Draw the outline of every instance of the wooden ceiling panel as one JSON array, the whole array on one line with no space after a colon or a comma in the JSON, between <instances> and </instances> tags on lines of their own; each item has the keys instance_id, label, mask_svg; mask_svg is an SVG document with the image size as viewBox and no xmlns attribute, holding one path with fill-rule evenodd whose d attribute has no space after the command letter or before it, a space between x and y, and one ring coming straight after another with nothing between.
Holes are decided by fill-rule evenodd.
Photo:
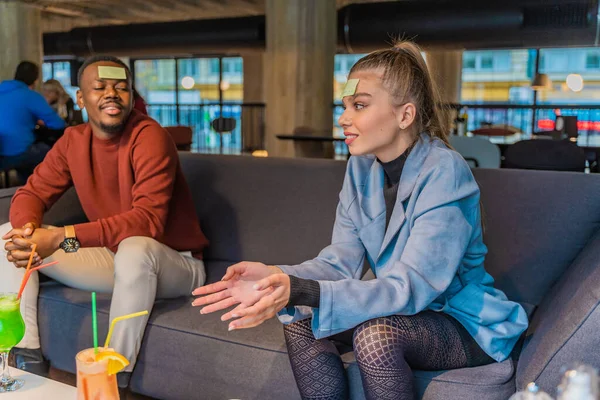
<instances>
[{"instance_id":1,"label":"wooden ceiling panel","mask_svg":"<svg viewBox=\"0 0 600 400\"><path fill-rule=\"evenodd\" d=\"M43 28L44 32L67 31L77 27L100 25L138 23L176 21L196 19L226 18L259 15L265 15L265 0L121 0L17 0L43 10ZM398 0L336 0L339 8L352 3L391 1Z\"/></svg>"}]
</instances>

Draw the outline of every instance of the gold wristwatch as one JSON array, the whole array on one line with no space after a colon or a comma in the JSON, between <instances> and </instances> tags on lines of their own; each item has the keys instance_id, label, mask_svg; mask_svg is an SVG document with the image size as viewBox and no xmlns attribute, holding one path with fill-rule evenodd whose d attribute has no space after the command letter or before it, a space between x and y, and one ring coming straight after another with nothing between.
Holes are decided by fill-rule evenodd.
<instances>
[{"instance_id":1,"label":"gold wristwatch","mask_svg":"<svg viewBox=\"0 0 600 400\"><path fill-rule=\"evenodd\" d=\"M65 234L65 238L59 247L67 253L77 252L80 247L80 243L77 239L75 234L75 230L73 225L64 226Z\"/></svg>"}]
</instances>

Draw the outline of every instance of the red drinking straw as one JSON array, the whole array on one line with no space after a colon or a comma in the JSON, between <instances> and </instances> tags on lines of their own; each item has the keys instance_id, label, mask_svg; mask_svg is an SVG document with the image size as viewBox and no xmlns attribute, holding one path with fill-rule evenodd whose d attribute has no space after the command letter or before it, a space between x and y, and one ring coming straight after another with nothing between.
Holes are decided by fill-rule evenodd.
<instances>
[{"instance_id":1,"label":"red drinking straw","mask_svg":"<svg viewBox=\"0 0 600 400\"><path fill-rule=\"evenodd\" d=\"M17 299L21 299L22 293L25 287L32 272L39 270L43 268L48 267L54 265L58 263L58 261L54 261L34 268L29 268L27 269L24 277L23 278L20 289L17 296Z\"/></svg>"}]
</instances>

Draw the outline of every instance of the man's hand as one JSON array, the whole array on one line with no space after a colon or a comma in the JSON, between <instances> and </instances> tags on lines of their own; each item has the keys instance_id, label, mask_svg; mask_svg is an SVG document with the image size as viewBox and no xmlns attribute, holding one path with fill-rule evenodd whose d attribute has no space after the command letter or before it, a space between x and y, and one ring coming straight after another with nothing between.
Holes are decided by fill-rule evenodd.
<instances>
[{"instance_id":1,"label":"man's hand","mask_svg":"<svg viewBox=\"0 0 600 400\"><path fill-rule=\"evenodd\" d=\"M64 229L60 228L54 229L36 228L34 224L26 224L22 229L14 229L3 236L3 239L8 240L5 245L5 249L7 252L7 259L18 267L22 268L27 266L32 249L34 244L36 244L36 251L33 257L32 264L32 268L40 265L45 258L51 255L59 248L60 244L64 239Z\"/></svg>"},{"instance_id":2,"label":"man's hand","mask_svg":"<svg viewBox=\"0 0 600 400\"><path fill-rule=\"evenodd\" d=\"M31 242L37 244L36 251L41 259L47 258L60 248L60 244L64 241L65 235L64 228L47 229L43 228L37 228L34 232L30 239Z\"/></svg>"},{"instance_id":3,"label":"man's hand","mask_svg":"<svg viewBox=\"0 0 600 400\"><path fill-rule=\"evenodd\" d=\"M14 228L12 229L3 236L2 237L3 240L10 240L15 236L24 237L22 238L31 236L37 227L33 222L30 222L25 224L22 228Z\"/></svg>"},{"instance_id":4,"label":"man's hand","mask_svg":"<svg viewBox=\"0 0 600 400\"><path fill-rule=\"evenodd\" d=\"M7 260L15 264L16 267L23 268L27 266L33 246L32 242L29 239L37 227L35 223L29 222L21 228L14 228L5 234L1 239L6 240L6 242L4 247L7 252ZM41 263L42 260L36 252L32 261L32 266Z\"/></svg>"}]
</instances>

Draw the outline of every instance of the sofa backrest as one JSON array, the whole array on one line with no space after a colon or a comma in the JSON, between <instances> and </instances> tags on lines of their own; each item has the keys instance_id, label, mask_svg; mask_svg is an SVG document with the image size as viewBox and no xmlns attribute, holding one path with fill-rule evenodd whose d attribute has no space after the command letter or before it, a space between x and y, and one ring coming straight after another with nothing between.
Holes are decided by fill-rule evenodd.
<instances>
[{"instance_id":1,"label":"sofa backrest","mask_svg":"<svg viewBox=\"0 0 600 400\"><path fill-rule=\"evenodd\" d=\"M489 250L485 264L486 268L496 280L496 285L506 293L509 298L531 306L537 306L548 291L573 261L600 226L600 175L566 172L499 169L474 169L473 173L480 187L482 198L485 227L484 240Z\"/></svg>"},{"instance_id":2,"label":"sofa backrest","mask_svg":"<svg viewBox=\"0 0 600 400\"><path fill-rule=\"evenodd\" d=\"M343 180L346 164L340 161L305 159L290 159L181 154L181 163L193 195L201 226L211 243L204 257L210 260L229 261L260 261L272 264L298 263L316 256L320 250L330 242L338 196Z\"/></svg>"},{"instance_id":3,"label":"sofa backrest","mask_svg":"<svg viewBox=\"0 0 600 400\"><path fill-rule=\"evenodd\" d=\"M182 166L192 192L202 227L211 243L205 255L207 260L230 261L251 260L274 264L294 264L313 257L330 242L336 207L345 169L345 162L328 160L261 158L180 153ZM481 188L485 227L485 239L489 252L486 259L486 268L496 280L496 285L512 299L531 306L538 305L543 297L581 251L600 225L600 175L578 173L497 169L473 169L474 174ZM74 191L70 190L48 213L45 222L60 225L85 220ZM6 221L8 198L12 191L0 191L0 222Z\"/></svg>"},{"instance_id":4,"label":"sofa backrest","mask_svg":"<svg viewBox=\"0 0 600 400\"><path fill-rule=\"evenodd\" d=\"M297 263L313 257L330 242L336 206L346 164L339 161L304 159L288 159L182 154L182 164L194 196L202 227L211 242L206 258L229 261L258 260L268 263ZM495 169L473 169L474 174L481 188L485 225L485 241L489 251L486 261L486 269L495 277L497 286L511 298L531 308L538 305L545 294L577 256L600 225L600 176L576 173Z\"/></svg>"}]
</instances>

